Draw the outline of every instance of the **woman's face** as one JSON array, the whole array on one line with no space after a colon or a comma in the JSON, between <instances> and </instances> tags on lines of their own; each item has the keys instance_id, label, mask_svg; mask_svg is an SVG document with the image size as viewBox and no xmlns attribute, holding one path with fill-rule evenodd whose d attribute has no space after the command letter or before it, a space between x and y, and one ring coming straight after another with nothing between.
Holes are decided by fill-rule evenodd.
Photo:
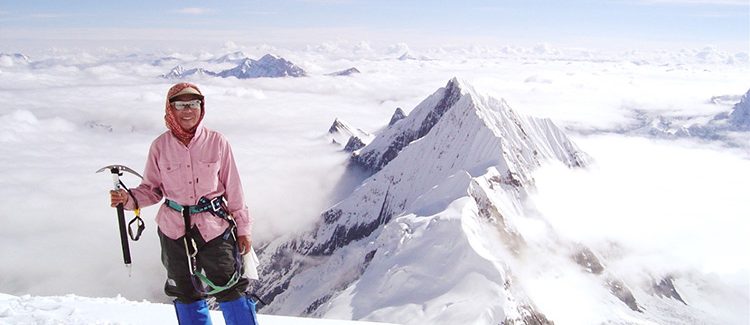
<instances>
[{"instance_id":1,"label":"woman's face","mask_svg":"<svg viewBox=\"0 0 750 325\"><path fill-rule=\"evenodd\" d=\"M175 109L173 105L171 108L175 114L178 121L183 130L190 130L198 124L201 114L201 108L200 107L196 109L188 108L180 110ZM184 94L174 98L173 102L176 101L184 101L201 100L200 96L193 94Z\"/></svg>"}]
</instances>

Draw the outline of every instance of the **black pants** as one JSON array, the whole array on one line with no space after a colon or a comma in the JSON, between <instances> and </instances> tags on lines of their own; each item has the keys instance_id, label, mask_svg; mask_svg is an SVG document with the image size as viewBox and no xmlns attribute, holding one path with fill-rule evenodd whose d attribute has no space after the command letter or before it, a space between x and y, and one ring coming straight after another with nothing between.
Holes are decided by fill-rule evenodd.
<instances>
[{"instance_id":1,"label":"black pants","mask_svg":"<svg viewBox=\"0 0 750 325\"><path fill-rule=\"evenodd\" d=\"M162 262L167 271L167 280L165 286L165 293L169 296L175 297L180 303L190 303L206 298L206 294L197 290L193 284L184 245L184 241L182 237L176 240L170 238L158 231L162 251L161 256ZM231 236L225 241L221 235L205 243L197 228L193 228L188 236L194 238L197 247L196 264L197 270L203 270L208 279L218 286L226 285L235 273L235 262L234 255L235 239ZM231 288L218 293L214 295L218 302L225 302L237 299L244 295L249 283L246 277L242 276L238 282ZM194 279L201 285L200 280Z\"/></svg>"}]
</instances>

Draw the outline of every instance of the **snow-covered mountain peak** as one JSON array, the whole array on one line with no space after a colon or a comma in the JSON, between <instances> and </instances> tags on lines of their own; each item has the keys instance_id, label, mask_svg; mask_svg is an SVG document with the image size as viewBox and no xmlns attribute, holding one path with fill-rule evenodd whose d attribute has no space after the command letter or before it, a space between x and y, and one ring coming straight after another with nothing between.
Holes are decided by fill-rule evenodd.
<instances>
[{"instance_id":1,"label":"snow-covered mountain peak","mask_svg":"<svg viewBox=\"0 0 750 325\"><path fill-rule=\"evenodd\" d=\"M243 59L237 66L231 69L222 71L218 75L225 78L233 76L239 79L269 77L273 78L280 77L299 77L306 76L306 72L295 64L282 58L270 54L266 54L258 61L247 58Z\"/></svg>"},{"instance_id":2,"label":"snow-covered mountain peak","mask_svg":"<svg viewBox=\"0 0 750 325\"><path fill-rule=\"evenodd\" d=\"M24 54L18 53L4 53L0 52L0 66L5 67L9 67L15 65L21 64L22 65L30 63L30 58Z\"/></svg>"},{"instance_id":3,"label":"snow-covered mountain peak","mask_svg":"<svg viewBox=\"0 0 750 325\"><path fill-rule=\"evenodd\" d=\"M212 62L219 63L228 63L226 62L235 63L240 62L248 57L241 51L234 51L236 52L229 53L222 56L218 58L211 60Z\"/></svg>"},{"instance_id":4,"label":"snow-covered mountain peak","mask_svg":"<svg viewBox=\"0 0 750 325\"><path fill-rule=\"evenodd\" d=\"M350 126L347 122L343 121L338 118L336 118L327 132L331 135L345 135L347 140L353 133L354 127ZM347 141L335 141L340 143L344 143Z\"/></svg>"},{"instance_id":5,"label":"snow-covered mountain peak","mask_svg":"<svg viewBox=\"0 0 750 325\"><path fill-rule=\"evenodd\" d=\"M486 260L484 249L516 252L524 247L524 240L512 220L523 212L522 198L534 182L530 172L546 160L558 160L569 166L584 166L587 158L549 119L539 119L518 115L503 101L479 95L467 82L454 78L413 109L407 117L383 130L372 142L353 155L353 162L367 167L373 174L361 183L352 194L325 211L315 229L296 237L280 239L266 246L261 254L262 274L270 280L257 289L266 299L275 301L268 307L274 312L316 315L341 313L335 306L351 306L360 291L376 303L361 306L362 310L356 317L375 317L386 310L387 301L405 299L419 303L460 287L467 275L485 274L475 279L485 289L481 290L482 303L469 308L472 320L484 310L493 309L491 317L494 323L519 321L529 314L544 320L544 315L537 315L528 299L507 283L506 266ZM442 260L440 256L456 257L455 267L438 270L434 267ZM428 323L442 311L428 311L414 323ZM481 238L496 234L500 230L502 242L496 247ZM359 286L374 281L389 285L385 287ZM408 304L394 307L402 313L410 313ZM338 131L344 128L338 120L330 129ZM428 295L414 291L417 287L429 289ZM479 234L469 233L466 227L476 227ZM452 292L463 298L468 298L467 293ZM438 286L434 282L435 277L443 280ZM415 272L425 277L408 276Z\"/></svg>"},{"instance_id":6,"label":"snow-covered mountain peak","mask_svg":"<svg viewBox=\"0 0 750 325\"><path fill-rule=\"evenodd\" d=\"M390 121L388 125L389 127L406 117L406 115L403 110L399 107L397 107L392 116Z\"/></svg>"},{"instance_id":7,"label":"snow-covered mountain peak","mask_svg":"<svg viewBox=\"0 0 750 325\"><path fill-rule=\"evenodd\" d=\"M182 78L184 73L186 69L181 65L176 66L170 70L170 72L161 76L162 78L173 79L177 79Z\"/></svg>"},{"instance_id":8,"label":"snow-covered mountain peak","mask_svg":"<svg viewBox=\"0 0 750 325\"><path fill-rule=\"evenodd\" d=\"M357 150L364 146L364 144L368 143L372 140L373 136L367 132L352 126L348 123L338 118L336 118L332 124L328 131L329 142L343 146L348 151L352 151Z\"/></svg>"},{"instance_id":9,"label":"snow-covered mountain peak","mask_svg":"<svg viewBox=\"0 0 750 325\"><path fill-rule=\"evenodd\" d=\"M739 103L735 105L732 111L729 115L729 120L732 126L735 128L743 130L750 130L750 89L748 92L743 95Z\"/></svg>"},{"instance_id":10,"label":"snow-covered mountain peak","mask_svg":"<svg viewBox=\"0 0 750 325\"><path fill-rule=\"evenodd\" d=\"M350 76L354 74L358 74L362 72L355 67L352 67L347 69L327 74L329 76Z\"/></svg>"},{"instance_id":11,"label":"snow-covered mountain peak","mask_svg":"<svg viewBox=\"0 0 750 325\"><path fill-rule=\"evenodd\" d=\"M169 73L161 75L162 78L169 79L181 79L193 76L215 76L216 73L200 68L185 69L182 65L178 65L171 69Z\"/></svg>"},{"instance_id":12,"label":"snow-covered mountain peak","mask_svg":"<svg viewBox=\"0 0 750 325\"><path fill-rule=\"evenodd\" d=\"M283 60L286 61L284 59L271 54L266 54L257 61L264 64L269 64L279 60Z\"/></svg>"},{"instance_id":13,"label":"snow-covered mountain peak","mask_svg":"<svg viewBox=\"0 0 750 325\"><path fill-rule=\"evenodd\" d=\"M550 137L563 136L561 131L548 120L531 119L529 124L525 129L521 122L523 118L516 114L504 100L481 95L470 85L464 81L454 77L448 83L419 104L401 123L394 123L387 128L355 157L355 161L373 172L378 171L386 165L411 143L427 135L440 120L450 111L460 110L450 115L450 120L457 122L448 128L465 128L468 124L463 122L471 115L481 120L481 128L488 130L504 141L518 140L529 136L527 131L533 129L537 132L541 132L540 137ZM554 148L548 145L544 146L546 150L555 153L547 156L560 158L569 166L584 166L585 157L575 154L579 151L566 139L559 139L561 142L551 141L562 144L567 148ZM525 155L527 160L534 160L538 152L533 150ZM508 134L516 135L516 138L507 138Z\"/></svg>"}]
</instances>

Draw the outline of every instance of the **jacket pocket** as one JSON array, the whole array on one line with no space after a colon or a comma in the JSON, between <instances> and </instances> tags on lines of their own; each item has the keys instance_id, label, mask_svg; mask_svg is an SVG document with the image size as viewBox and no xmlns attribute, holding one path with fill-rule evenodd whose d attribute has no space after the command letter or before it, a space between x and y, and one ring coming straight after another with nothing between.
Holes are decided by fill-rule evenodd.
<instances>
[{"instance_id":1,"label":"jacket pocket","mask_svg":"<svg viewBox=\"0 0 750 325\"><path fill-rule=\"evenodd\" d=\"M201 193L199 194L203 195L208 194L206 193L217 191L219 184L219 172L220 166L218 161L212 161L206 162L200 161L197 166L196 182L197 188Z\"/></svg>"},{"instance_id":2,"label":"jacket pocket","mask_svg":"<svg viewBox=\"0 0 750 325\"><path fill-rule=\"evenodd\" d=\"M185 191L184 184L187 180L184 176L184 172L182 164L179 163L164 162L160 163L160 171L163 189L166 196L172 198L180 197Z\"/></svg>"}]
</instances>

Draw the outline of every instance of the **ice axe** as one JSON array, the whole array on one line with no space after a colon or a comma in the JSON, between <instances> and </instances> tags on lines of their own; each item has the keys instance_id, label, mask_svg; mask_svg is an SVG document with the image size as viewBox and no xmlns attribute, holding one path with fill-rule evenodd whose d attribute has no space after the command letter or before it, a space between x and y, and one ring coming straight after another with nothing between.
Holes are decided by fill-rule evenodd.
<instances>
[{"instance_id":1,"label":"ice axe","mask_svg":"<svg viewBox=\"0 0 750 325\"><path fill-rule=\"evenodd\" d=\"M124 263L129 271L131 266L131 259L124 215L124 207L122 203L117 205L117 211L120 235ZM120 176L123 176L123 171L128 172L143 179L141 175L135 171L123 165L111 165L100 168L96 173L104 171L108 169L111 173L115 191L120 190L124 185L120 180ZM133 221L139 220L138 238L143 228L143 223L139 216L139 213L136 213L136 217ZM131 238L133 236L131 231ZM137 238L133 239L137 241Z\"/></svg>"}]
</instances>

